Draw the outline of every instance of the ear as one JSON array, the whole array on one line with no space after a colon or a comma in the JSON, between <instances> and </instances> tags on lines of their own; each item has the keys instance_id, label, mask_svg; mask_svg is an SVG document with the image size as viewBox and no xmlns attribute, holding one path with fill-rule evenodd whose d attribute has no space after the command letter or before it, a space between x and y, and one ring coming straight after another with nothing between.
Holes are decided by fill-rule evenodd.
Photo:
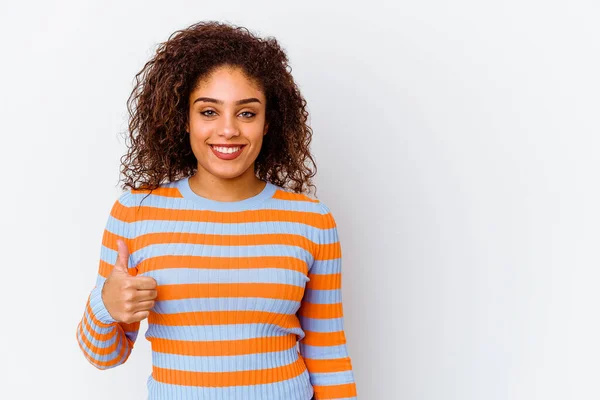
<instances>
[{"instance_id":1,"label":"ear","mask_svg":"<svg viewBox=\"0 0 600 400\"><path fill-rule=\"evenodd\" d=\"M268 130L268 123L265 123L264 129L263 136L266 135L266 134Z\"/></svg>"}]
</instances>

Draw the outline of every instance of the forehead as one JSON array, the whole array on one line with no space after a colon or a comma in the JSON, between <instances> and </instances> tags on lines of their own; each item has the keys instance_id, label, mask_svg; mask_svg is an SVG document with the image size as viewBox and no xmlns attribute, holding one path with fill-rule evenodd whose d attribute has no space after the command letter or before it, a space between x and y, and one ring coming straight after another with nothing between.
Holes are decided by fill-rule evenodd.
<instances>
[{"instance_id":1,"label":"forehead","mask_svg":"<svg viewBox=\"0 0 600 400\"><path fill-rule=\"evenodd\" d=\"M242 95L251 95L255 97L265 96L260 85L256 80L251 78L239 67L221 66L212 71L197 81L196 86L190 95L207 94L211 94L221 99L236 99Z\"/></svg>"}]
</instances>

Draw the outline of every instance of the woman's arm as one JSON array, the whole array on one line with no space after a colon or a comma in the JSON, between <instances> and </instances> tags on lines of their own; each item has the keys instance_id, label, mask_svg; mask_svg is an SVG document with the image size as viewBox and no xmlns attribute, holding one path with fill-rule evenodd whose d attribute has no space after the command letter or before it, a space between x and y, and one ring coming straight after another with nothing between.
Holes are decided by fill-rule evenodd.
<instances>
[{"instance_id":1,"label":"woman's arm","mask_svg":"<svg viewBox=\"0 0 600 400\"><path fill-rule=\"evenodd\" d=\"M343 313L341 288L342 278L341 271L342 261L341 248L335 221L329 209L321 202L323 209L323 215L315 242L314 260L308 274L310 280L307 284L301 306L298 313L305 336L299 343L300 350L309 371L311 382L315 390L315 399L357 399L356 387L350 358L347 349L343 323Z\"/></svg>"},{"instance_id":2,"label":"woman's arm","mask_svg":"<svg viewBox=\"0 0 600 400\"><path fill-rule=\"evenodd\" d=\"M87 300L83 316L77 327L77 340L84 355L89 362L99 369L109 369L122 364L128 359L138 334L140 322L134 322L129 324L116 321L109 313L102 298L102 288L105 282L117 260L117 239L121 239L126 243L128 248L132 248L130 228L132 211L128 203L131 199L131 192L126 190L115 202L111 210L104 230L100 254L100 259L95 286L92 290ZM130 271L135 271L135 266L128 265Z\"/></svg>"}]
</instances>

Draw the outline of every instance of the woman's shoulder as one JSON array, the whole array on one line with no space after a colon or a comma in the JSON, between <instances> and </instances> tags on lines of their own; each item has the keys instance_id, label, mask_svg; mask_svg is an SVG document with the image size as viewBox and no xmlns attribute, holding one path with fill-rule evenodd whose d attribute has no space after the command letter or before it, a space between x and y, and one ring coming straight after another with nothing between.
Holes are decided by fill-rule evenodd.
<instances>
[{"instance_id":1,"label":"woman's shoulder","mask_svg":"<svg viewBox=\"0 0 600 400\"><path fill-rule=\"evenodd\" d=\"M315 203L319 203L319 200L307 193L303 192L294 192L291 188L280 186L271 182L267 182L276 189L275 190L273 197L279 199L284 200L297 201L301 201Z\"/></svg>"},{"instance_id":2,"label":"woman's shoulder","mask_svg":"<svg viewBox=\"0 0 600 400\"><path fill-rule=\"evenodd\" d=\"M330 207L320 199L312 195L302 192L295 192L290 189L275 185L276 189L272 199L278 202L289 202L287 208L288 210L299 211L311 215L310 220L321 221L318 225L331 226L335 225L334 219Z\"/></svg>"},{"instance_id":3,"label":"woman's shoulder","mask_svg":"<svg viewBox=\"0 0 600 400\"><path fill-rule=\"evenodd\" d=\"M142 186L135 188L128 187L123 190L119 197L119 200L129 206L136 205L140 205L144 198L150 196L157 197L180 197L178 186L180 180L173 181L161 183L155 188L146 188Z\"/></svg>"}]
</instances>

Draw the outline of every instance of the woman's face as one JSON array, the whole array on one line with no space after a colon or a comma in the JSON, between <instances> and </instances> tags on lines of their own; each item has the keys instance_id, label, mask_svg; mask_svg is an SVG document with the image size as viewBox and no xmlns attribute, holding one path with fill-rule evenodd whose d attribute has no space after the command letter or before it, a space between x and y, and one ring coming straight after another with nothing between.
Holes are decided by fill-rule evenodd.
<instances>
[{"instance_id":1,"label":"woman's face","mask_svg":"<svg viewBox=\"0 0 600 400\"><path fill-rule=\"evenodd\" d=\"M254 177L254 163L260 151L264 135L268 130L265 122L266 100L264 93L254 82L248 79L241 69L233 67L220 67L208 76L189 96L189 122L186 129L190 135L191 148L198 162L198 173L204 171L220 179L230 179L240 177L245 173Z\"/></svg>"}]
</instances>

